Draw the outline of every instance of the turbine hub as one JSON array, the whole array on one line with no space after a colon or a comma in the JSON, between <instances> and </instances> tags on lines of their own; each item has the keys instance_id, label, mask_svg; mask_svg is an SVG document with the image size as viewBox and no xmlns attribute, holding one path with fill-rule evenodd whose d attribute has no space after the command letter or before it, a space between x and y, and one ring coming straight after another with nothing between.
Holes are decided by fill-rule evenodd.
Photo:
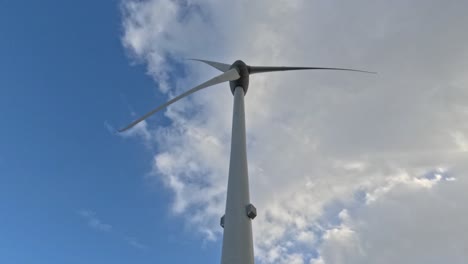
<instances>
[{"instance_id":1,"label":"turbine hub","mask_svg":"<svg viewBox=\"0 0 468 264\"><path fill-rule=\"evenodd\" d=\"M247 93L249 82L249 66L245 64L242 60L237 60L231 65L230 69L231 69L235 68L238 72L240 76L240 78L236 80L232 81L230 81L230 87L233 94L234 94L235 88L239 86L243 88L245 94Z\"/></svg>"}]
</instances>

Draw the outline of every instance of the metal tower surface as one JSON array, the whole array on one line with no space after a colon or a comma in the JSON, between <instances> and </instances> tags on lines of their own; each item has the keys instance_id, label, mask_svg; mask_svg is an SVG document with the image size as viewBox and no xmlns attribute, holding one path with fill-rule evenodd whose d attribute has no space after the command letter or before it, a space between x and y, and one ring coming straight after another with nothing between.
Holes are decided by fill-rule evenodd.
<instances>
[{"instance_id":1,"label":"metal tower surface","mask_svg":"<svg viewBox=\"0 0 468 264\"><path fill-rule=\"evenodd\" d=\"M247 207L250 203L249 186L247 157L246 144L245 112L244 107L244 89L239 86L234 89L234 99L232 129L231 147L226 206L224 221L224 229L221 264L228 264L241 263L250 264L254 264L254 256L251 219L247 215Z\"/></svg>"}]
</instances>

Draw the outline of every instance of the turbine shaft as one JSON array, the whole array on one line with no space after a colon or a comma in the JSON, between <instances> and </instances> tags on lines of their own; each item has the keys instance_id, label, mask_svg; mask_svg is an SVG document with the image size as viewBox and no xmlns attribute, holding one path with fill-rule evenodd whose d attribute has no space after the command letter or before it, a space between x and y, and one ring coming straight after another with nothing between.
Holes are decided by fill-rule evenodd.
<instances>
[{"instance_id":1,"label":"turbine shaft","mask_svg":"<svg viewBox=\"0 0 468 264\"><path fill-rule=\"evenodd\" d=\"M204 88L218 84L223 82L235 80L241 77L240 76L236 69L231 69L222 74L215 77L177 96L163 104L159 106L137 119L125 127L117 131L123 132L133 127L150 116L168 106L183 98Z\"/></svg>"}]
</instances>

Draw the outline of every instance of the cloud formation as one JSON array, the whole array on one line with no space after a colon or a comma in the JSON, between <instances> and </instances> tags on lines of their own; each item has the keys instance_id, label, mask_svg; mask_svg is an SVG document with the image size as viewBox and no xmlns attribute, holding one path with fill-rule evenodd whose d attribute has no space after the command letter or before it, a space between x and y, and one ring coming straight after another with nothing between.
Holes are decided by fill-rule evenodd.
<instances>
[{"instance_id":1,"label":"cloud formation","mask_svg":"<svg viewBox=\"0 0 468 264\"><path fill-rule=\"evenodd\" d=\"M94 229L99 231L108 232L112 230L112 226L109 224L104 223L97 217L95 212L87 210L81 210L77 213L87 222L88 226Z\"/></svg>"},{"instance_id":2,"label":"cloud formation","mask_svg":"<svg viewBox=\"0 0 468 264\"><path fill-rule=\"evenodd\" d=\"M115 231L112 225L105 223L100 219L99 219L94 211L88 210L80 210L79 212L78 210L78 215L84 219L89 227L95 230L102 232L111 233L111 232L115 233ZM137 249L143 250L148 248L148 246L144 244L139 241L134 237L127 236L123 235L120 235L125 242L131 246Z\"/></svg>"},{"instance_id":3,"label":"cloud formation","mask_svg":"<svg viewBox=\"0 0 468 264\"><path fill-rule=\"evenodd\" d=\"M122 40L132 59L146 63L161 92L172 97L217 74L207 66L182 60L193 57L229 63L239 58L252 65L297 65L350 67L379 71L379 76L338 72L297 72L252 76L246 104L249 168L252 200L260 213L254 221L255 253L259 263L315 263L337 264L355 260L361 263L394 263L394 257L376 259L380 251L400 255L402 263L428 263L429 257L457 264L468 255L452 244L465 242L461 236L453 236L454 229L437 226L420 214L437 219L444 215L445 226L455 226L468 219L463 203L467 198L465 181L468 138L468 96L466 73L468 69L468 37L465 33L467 3L432 1L266 1L215 1L125 0L122 4L124 34ZM219 217L223 214L229 155L232 98L227 83L204 90L170 107L164 114L171 124L164 127L150 120L133 134L157 148L152 171L173 194L172 212L182 217L206 239L214 240L220 237ZM444 243L424 257L418 258L433 237L419 236L425 232L436 235ZM407 232L406 245L391 235Z\"/></svg>"},{"instance_id":4,"label":"cloud formation","mask_svg":"<svg viewBox=\"0 0 468 264\"><path fill-rule=\"evenodd\" d=\"M137 249L144 250L148 248L148 246L138 241L136 238L132 237L125 237L125 241L126 240L128 244Z\"/></svg>"},{"instance_id":5,"label":"cloud formation","mask_svg":"<svg viewBox=\"0 0 468 264\"><path fill-rule=\"evenodd\" d=\"M468 246L466 214L468 207L463 201L467 187L466 179L456 185L445 180L439 184L431 185L398 184L397 188L391 189L385 196L366 206L361 207L350 215L344 210L339 214L343 216L341 225L326 232L323 243L319 246L320 258L311 263L365 263L384 263L441 263L447 261L451 263L465 263Z\"/></svg>"}]
</instances>

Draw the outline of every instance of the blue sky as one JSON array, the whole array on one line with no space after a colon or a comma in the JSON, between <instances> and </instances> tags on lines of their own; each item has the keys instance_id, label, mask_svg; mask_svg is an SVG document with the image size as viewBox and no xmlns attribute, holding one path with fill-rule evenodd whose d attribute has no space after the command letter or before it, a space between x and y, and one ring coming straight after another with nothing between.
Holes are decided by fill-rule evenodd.
<instances>
[{"instance_id":1,"label":"blue sky","mask_svg":"<svg viewBox=\"0 0 468 264\"><path fill-rule=\"evenodd\" d=\"M218 260L220 251L217 242L201 246L201 241L185 229L182 221L168 213L169 196L157 181L144 178L151 166L151 150L131 139L124 139L111 133L106 129L105 122L115 126L123 125L132 119L129 106L138 102L138 109L148 109L161 99L155 92L155 85L143 66L132 66L120 40L122 33L119 1L46 1L0 1L0 119L3 125L0 131L0 263L212 263ZM110 228L101 228L89 224L89 218L82 215L86 211ZM132 239L142 246L135 246Z\"/></svg>"}]
</instances>

